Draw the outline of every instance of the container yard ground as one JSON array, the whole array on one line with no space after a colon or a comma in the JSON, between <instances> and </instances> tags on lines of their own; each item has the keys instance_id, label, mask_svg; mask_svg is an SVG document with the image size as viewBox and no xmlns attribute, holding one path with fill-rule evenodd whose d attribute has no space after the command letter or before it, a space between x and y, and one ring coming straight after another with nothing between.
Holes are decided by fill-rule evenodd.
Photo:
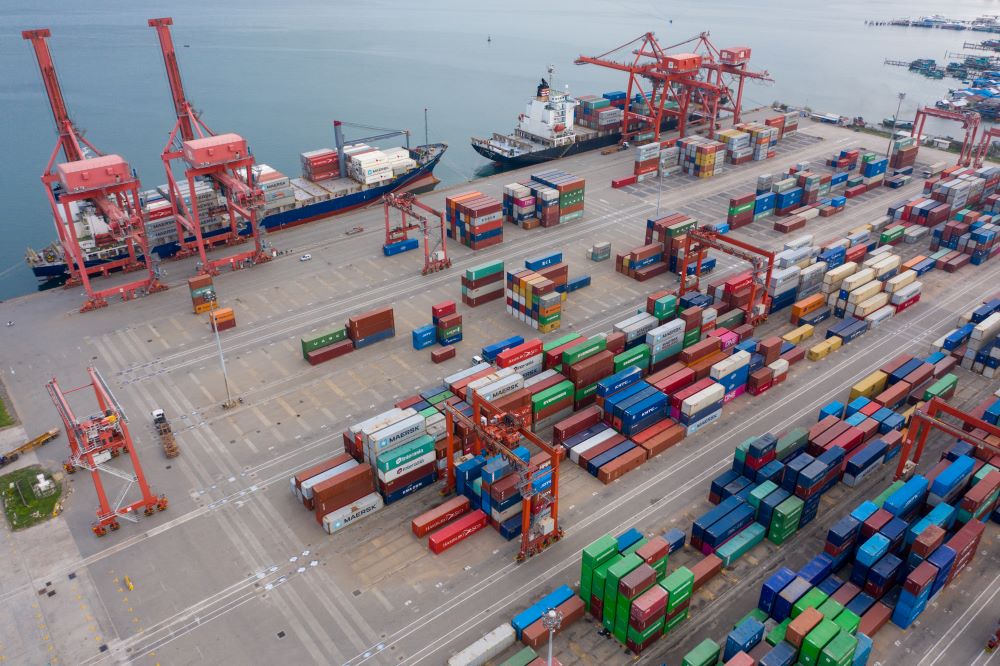
<instances>
[{"instance_id":1,"label":"container yard ground","mask_svg":"<svg viewBox=\"0 0 1000 666\"><path fill-rule=\"evenodd\" d=\"M581 548L599 535L636 525L645 532L688 523L705 501L709 482L745 437L802 423L886 358L902 352L927 353L931 342L1000 281L997 261L956 274L928 273L922 303L820 362L797 364L786 381L759 398L741 398L728 407L722 421L606 487L569 464L561 482L561 517L568 536L543 555L516 566L512 561L516 547L489 529L437 557L409 533L409 520L436 501L433 489L404 500L330 538L288 493L289 475L340 450L343 428L463 367L484 344L532 330L505 314L499 303L463 308L465 338L457 359L438 365L409 345L409 330L430 321L430 304L458 297L461 270L500 258L512 266L547 250L563 250L572 277L589 272L594 285L569 295L560 332L605 332L655 290L676 285L670 276L639 283L614 272L613 262L592 263L583 250L606 239L618 250L641 245L646 219L656 211L657 188L610 189L610 179L631 172L631 153L602 156L595 152L560 161L557 167L588 179L585 219L560 227L527 231L508 225L504 244L476 253L453 243L453 269L421 278L418 253L383 258L381 207L271 235L268 240L287 253L266 265L215 279L221 305L234 308L238 327L222 334L230 386L243 405L223 411L225 395L215 344L204 316L193 316L184 280L194 272L194 260L164 264L171 291L80 316L78 290L50 292L0 303L0 317L17 323L5 330L4 377L18 415L28 432L43 431L58 422L43 385L54 375L69 387L82 383L87 364L97 364L123 406L152 488L171 497L170 510L99 540L89 532L96 500L89 477L74 474L62 516L23 533L3 532L10 563L0 571L0 597L11 610L0 623L0 660L36 664L56 655L63 663L257 663L436 664L556 586L575 582ZM783 143L775 159L747 164L705 181L681 177L664 182L660 209L690 212L706 222L724 219L729 197L752 190L757 177L861 145L878 150L871 137L837 127L804 123L801 135ZM299 337L345 320L347 315L391 302L396 308L397 338L312 368L300 358ZM851 201L837 216L810 221L804 231L824 240L880 216L889 204L920 191L919 179L901 190L882 189ZM944 632L959 615L958 590L976 597L985 583L967 574L940 599L957 610L934 609L896 646L880 637L875 656L885 662L916 639L930 653L925 625ZM556 655L605 643L595 662L626 663L631 659L582 625L557 639ZM165 409L183 453L166 461L154 435L150 411ZM754 604L746 591L711 608L720 633ZM494 195L523 173L507 173L423 198L438 209L447 193L475 189ZM741 239L778 248L785 238L760 221L733 234ZM785 547L779 556L795 560L815 551L818 537L809 532ZM63 443L23 457L56 468L67 453ZM959 370L963 402L986 391L982 378ZM964 633L947 650L970 661L982 641ZM789 330L784 316L767 323L764 332ZM735 272L737 261L720 256L719 273ZM922 148L921 163L947 158ZM685 646L664 643L673 662ZM918 245L900 245L904 258L917 253ZM348 237L343 231L361 225L366 232ZM974 574L991 562L983 553ZM977 610L972 626L986 621Z\"/></svg>"}]
</instances>

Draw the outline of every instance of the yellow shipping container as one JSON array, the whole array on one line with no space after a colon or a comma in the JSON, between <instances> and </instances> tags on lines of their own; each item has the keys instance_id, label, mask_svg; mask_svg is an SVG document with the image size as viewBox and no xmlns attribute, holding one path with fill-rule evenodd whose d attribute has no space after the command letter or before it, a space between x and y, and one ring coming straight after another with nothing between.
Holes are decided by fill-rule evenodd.
<instances>
[{"instance_id":1,"label":"yellow shipping container","mask_svg":"<svg viewBox=\"0 0 1000 666\"><path fill-rule=\"evenodd\" d=\"M782 339L793 344L797 344L813 335L814 331L814 326L806 324L794 329L782 336Z\"/></svg>"},{"instance_id":2,"label":"yellow shipping container","mask_svg":"<svg viewBox=\"0 0 1000 666\"><path fill-rule=\"evenodd\" d=\"M863 397L870 398L884 391L888 377L887 374L881 371L876 371L863 379L851 387L849 399L853 400L858 397Z\"/></svg>"},{"instance_id":3,"label":"yellow shipping container","mask_svg":"<svg viewBox=\"0 0 1000 666\"><path fill-rule=\"evenodd\" d=\"M807 353L808 360L813 361L817 361L826 357L830 351L829 346L823 341L811 347Z\"/></svg>"},{"instance_id":4,"label":"yellow shipping container","mask_svg":"<svg viewBox=\"0 0 1000 666\"><path fill-rule=\"evenodd\" d=\"M826 341L829 346L831 351L835 351L841 348L843 342L841 337L834 335L827 339Z\"/></svg>"}]
</instances>

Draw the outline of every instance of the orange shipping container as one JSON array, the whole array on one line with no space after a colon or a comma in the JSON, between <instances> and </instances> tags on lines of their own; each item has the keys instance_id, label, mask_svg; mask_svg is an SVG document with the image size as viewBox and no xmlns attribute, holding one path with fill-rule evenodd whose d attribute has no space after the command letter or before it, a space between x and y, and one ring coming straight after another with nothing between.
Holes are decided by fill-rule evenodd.
<instances>
[{"instance_id":1,"label":"orange shipping container","mask_svg":"<svg viewBox=\"0 0 1000 666\"><path fill-rule=\"evenodd\" d=\"M825 297L821 294L815 294L793 304L791 312L790 324L797 325L800 318L803 316L819 309L825 304Z\"/></svg>"}]
</instances>

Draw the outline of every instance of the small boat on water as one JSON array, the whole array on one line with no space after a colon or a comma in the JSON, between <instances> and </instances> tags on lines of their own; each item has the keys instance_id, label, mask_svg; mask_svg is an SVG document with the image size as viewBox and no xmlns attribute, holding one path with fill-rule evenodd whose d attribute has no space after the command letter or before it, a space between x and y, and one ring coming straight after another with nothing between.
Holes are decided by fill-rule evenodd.
<instances>
[{"instance_id":1,"label":"small boat on water","mask_svg":"<svg viewBox=\"0 0 1000 666\"><path fill-rule=\"evenodd\" d=\"M906 130L913 128L913 121L896 120L894 117L885 117L882 122L883 126L890 128Z\"/></svg>"}]
</instances>

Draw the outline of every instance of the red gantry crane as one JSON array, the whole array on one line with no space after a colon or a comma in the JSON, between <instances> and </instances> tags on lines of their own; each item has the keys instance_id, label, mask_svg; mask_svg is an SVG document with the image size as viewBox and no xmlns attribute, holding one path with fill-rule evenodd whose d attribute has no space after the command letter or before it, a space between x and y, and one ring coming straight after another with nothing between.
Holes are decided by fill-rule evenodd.
<instances>
[{"instance_id":1,"label":"red gantry crane","mask_svg":"<svg viewBox=\"0 0 1000 666\"><path fill-rule=\"evenodd\" d=\"M100 536L120 528L120 519L138 522L137 512L141 510L146 517L169 506L165 495L153 495L144 476L133 441L129 433L126 416L101 375L94 367L88 367L90 383L64 392L54 378L45 386L63 422L68 437L71 454L63 466L68 473L74 473L78 468L91 471L98 498L97 520L91 525L95 535ZM80 419L75 415L67 399L67 394L93 387L99 412ZM111 504L105 488L101 473L117 477L125 482ZM108 463L113 458L119 457L121 453L127 453L131 460L132 472L122 470ZM125 503L133 485L137 486L141 497L130 503Z\"/></svg>"},{"instance_id":2,"label":"red gantry crane","mask_svg":"<svg viewBox=\"0 0 1000 666\"><path fill-rule=\"evenodd\" d=\"M83 285L88 297L80 312L107 306L107 297L117 295L125 301L142 292L150 293L166 289L155 276L145 233L143 214L139 193L140 181L126 160L119 155L103 153L83 137L70 118L47 42L50 29L22 31L22 38L30 41L35 52L58 134L58 140L41 178L51 207L58 236L70 276L65 286ZM119 271L146 270L143 278L102 290L95 289L90 276ZM91 206L96 213L81 220L81 213ZM94 256L96 249L99 260L87 267L88 256ZM60 149L66 161L56 164Z\"/></svg>"},{"instance_id":3,"label":"red gantry crane","mask_svg":"<svg viewBox=\"0 0 1000 666\"><path fill-rule=\"evenodd\" d=\"M157 31L177 120L162 153L173 213L177 228L180 257L197 253L201 261L200 272L217 276L220 266L228 266L233 270L270 260L270 256L265 252L258 223L258 212L264 205L264 192L256 186L254 170L255 161L244 138L234 133L216 134L203 123L185 94L170 30L172 18L152 18L147 23ZM197 183L210 181L225 198L224 214L229 224L220 232L206 239L203 228L203 212L199 210ZM247 241L249 236L255 248L223 258L209 260L205 252L215 245L235 245ZM173 176L172 161L183 159L186 187Z\"/></svg>"},{"instance_id":4,"label":"red gantry crane","mask_svg":"<svg viewBox=\"0 0 1000 666\"><path fill-rule=\"evenodd\" d=\"M701 229L691 229L686 234L684 246L684 255L680 269L681 281L678 296L682 296L688 291L697 291L700 285L701 263L709 249L714 249L750 263L752 267L752 275L747 286L750 296L747 305L742 308L746 314L746 321L754 326L764 322L768 317L771 300L767 290L772 274L774 262L774 253L754 246L732 237ZM688 277L688 266L694 261L694 273Z\"/></svg>"},{"instance_id":5,"label":"red gantry crane","mask_svg":"<svg viewBox=\"0 0 1000 666\"><path fill-rule=\"evenodd\" d=\"M719 109L728 109L734 113L734 122L739 122L745 78L771 81L767 72L753 72L748 69L750 49L745 46L719 50L710 42L707 32L667 48L660 46L653 33L649 32L598 56L581 56L574 62L578 65L593 64L629 73L622 129L622 142L628 141L637 135L652 131L657 142L664 119L676 117L679 136L685 137L689 115L698 109L707 125L709 138L714 135ZM686 45L698 40L693 52L668 54L670 49ZM642 97L646 113L638 113L633 110L635 90ZM625 61L614 59L617 53L627 50ZM736 94L732 90L732 79L738 79ZM666 107L667 101L672 102L672 107Z\"/></svg>"},{"instance_id":6,"label":"red gantry crane","mask_svg":"<svg viewBox=\"0 0 1000 666\"><path fill-rule=\"evenodd\" d=\"M519 562L541 552L564 535L558 518L559 461L564 453L558 445L554 446L535 435L525 423L526 418L530 419L530 406L527 414L502 412L473 392L473 418L463 415L454 405L448 404L445 409L447 436L447 467L445 485L441 494L449 494L455 490L455 427L456 421L466 433L470 433L473 455L501 456L512 465L519 477L517 488L522 497L522 523L520 548L515 560ZM548 458L543 463L525 461L512 453L523 437L540 449ZM547 470L551 470L551 483L545 488Z\"/></svg>"},{"instance_id":7,"label":"red gantry crane","mask_svg":"<svg viewBox=\"0 0 1000 666\"><path fill-rule=\"evenodd\" d=\"M408 232L412 230L423 230L424 263L422 274L425 275L448 268L452 265L447 253L445 218L443 214L421 202L413 193L404 192L402 193L389 193L383 196L383 203L385 218L385 246L408 240ZM401 223L397 226L392 225L390 218L390 207L401 211ZM430 243L430 228L433 224L438 227L433 248ZM419 224L408 223L408 217L418 220Z\"/></svg>"},{"instance_id":8,"label":"red gantry crane","mask_svg":"<svg viewBox=\"0 0 1000 666\"><path fill-rule=\"evenodd\" d=\"M965 131L965 135L957 164L964 167L971 166L976 153L976 140L981 121L981 117L979 113L972 111L955 111L940 109L933 107L918 107L911 132L911 136L915 137L918 146L920 145L926 118L931 117L953 121L960 123Z\"/></svg>"},{"instance_id":9,"label":"red gantry crane","mask_svg":"<svg viewBox=\"0 0 1000 666\"><path fill-rule=\"evenodd\" d=\"M919 463L928 438L933 430L938 430L974 445L978 452L988 452L992 455L1000 455L1000 428L955 408L939 397L935 397L914 411L904 437L895 475L896 480L902 478L912 450L914 463ZM951 417L961 424L955 425L944 420L942 416ZM917 447L913 452L914 443Z\"/></svg>"},{"instance_id":10,"label":"red gantry crane","mask_svg":"<svg viewBox=\"0 0 1000 666\"><path fill-rule=\"evenodd\" d=\"M1000 138L1000 130L993 126L983 127L983 133L972 164L973 168L979 168L983 166L985 160L989 154L993 140Z\"/></svg>"}]
</instances>

